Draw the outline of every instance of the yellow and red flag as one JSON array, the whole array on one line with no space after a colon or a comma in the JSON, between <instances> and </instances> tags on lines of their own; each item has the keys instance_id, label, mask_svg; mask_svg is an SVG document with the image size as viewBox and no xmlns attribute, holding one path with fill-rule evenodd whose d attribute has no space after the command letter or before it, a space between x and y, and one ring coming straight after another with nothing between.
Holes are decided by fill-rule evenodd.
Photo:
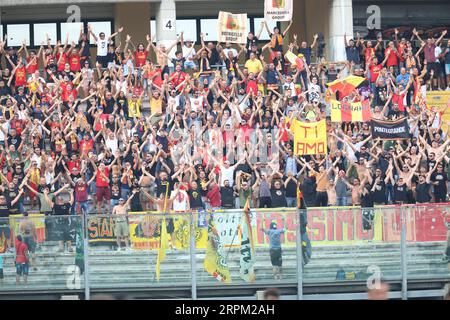
<instances>
[{"instance_id":1,"label":"yellow and red flag","mask_svg":"<svg viewBox=\"0 0 450 320\"><path fill-rule=\"evenodd\" d=\"M349 95L364 81L365 81L365 78L351 75L343 79L338 79L330 83L327 83L327 85L330 89L333 94L339 91L340 95L340 99L341 99Z\"/></svg>"},{"instance_id":2,"label":"yellow and red flag","mask_svg":"<svg viewBox=\"0 0 450 320\"><path fill-rule=\"evenodd\" d=\"M287 51L285 55L285 57L290 63L292 65L297 66L295 67L299 70L303 70L304 68L304 64L303 60L292 52L291 51Z\"/></svg>"},{"instance_id":3,"label":"yellow and red flag","mask_svg":"<svg viewBox=\"0 0 450 320\"><path fill-rule=\"evenodd\" d=\"M344 101L331 100L331 122L365 122L371 120L370 101L369 100L365 100L361 102L357 102L353 103Z\"/></svg>"}]
</instances>

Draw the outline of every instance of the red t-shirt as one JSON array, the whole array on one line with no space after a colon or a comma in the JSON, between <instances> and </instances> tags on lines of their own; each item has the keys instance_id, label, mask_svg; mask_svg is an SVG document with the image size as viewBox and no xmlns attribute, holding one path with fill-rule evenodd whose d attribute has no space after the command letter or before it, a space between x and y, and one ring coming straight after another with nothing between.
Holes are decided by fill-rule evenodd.
<instances>
[{"instance_id":1,"label":"red t-shirt","mask_svg":"<svg viewBox=\"0 0 450 320\"><path fill-rule=\"evenodd\" d=\"M28 261L27 256L26 258L26 253L28 250L28 246L24 243L16 239L15 243L16 253L16 262L19 263L27 263Z\"/></svg>"},{"instance_id":2,"label":"red t-shirt","mask_svg":"<svg viewBox=\"0 0 450 320\"><path fill-rule=\"evenodd\" d=\"M29 74L33 74L35 71L39 69L39 65L37 59L36 60L36 61L30 64L27 70L27 71ZM27 63L27 64L31 62L33 58L29 57L26 59Z\"/></svg>"},{"instance_id":3,"label":"red t-shirt","mask_svg":"<svg viewBox=\"0 0 450 320\"><path fill-rule=\"evenodd\" d=\"M403 58L403 53L406 46L407 45L398 44L397 48L397 52L398 51L400 55L399 60L402 62L406 61L405 60L404 56Z\"/></svg>"},{"instance_id":4,"label":"red t-shirt","mask_svg":"<svg viewBox=\"0 0 450 320\"><path fill-rule=\"evenodd\" d=\"M75 160L77 161L68 161L67 164L69 166L67 166L70 172L72 172L72 169L75 168L77 168L80 172L81 168L81 164L80 160Z\"/></svg>"},{"instance_id":5,"label":"red t-shirt","mask_svg":"<svg viewBox=\"0 0 450 320\"><path fill-rule=\"evenodd\" d=\"M181 71L179 72L174 72L170 75L169 79L171 79L172 84L173 82L174 87L176 87L185 80L186 76L186 73Z\"/></svg>"},{"instance_id":6,"label":"red t-shirt","mask_svg":"<svg viewBox=\"0 0 450 320\"><path fill-rule=\"evenodd\" d=\"M18 86L22 86L26 85L27 81L26 80L26 70L25 66L24 66L17 68L17 69L15 73L15 85Z\"/></svg>"},{"instance_id":7,"label":"red t-shirt","mask_svg":"<svg viewBox=\"0 0 450 320\"><path fill-rule=\"evenodd\" d=\"M393 104L398 104L399 111L405 111L405 107L403 101L404 103L404 98L406 94L401 95L395 94L393 94L392 101Z\"/></svg>"},{"instance_id":8,"label":"red t-shirt","mask_svg":"<svg viewBox=\"0 0 450 320\"><path fill-rule=\"evenodd\" d=\"M375 49L371 47L372 48L366 48L364 54L365 54L365 58L366 64L368 64L370 60L371 60L374 55L375 57Z\"/></svg>"},{"instance_id":9,"label":"red t-shirt","mask_svg":"<svg viewBox=\"0 0 450 320\"><path fill-rule=\"evenodd\" d=\"M60 72L64 71L65 65L66 62L67 64L68 58L66 53L64 53L63 52L62 57L58 65L57 66L57 70ZM58 53L56 56L56 62L58 62L59 58L61 55Z\"/></svg>"},{"instance_id":10,"label":"red t-shirt","mask_svg":"<svg viewBox=\"0 0 450 320\"><path fill-rule=\"evenodd\" d=\"M87 185L88 184L84 183L81 185L77 183L75 189L75 200L78 202L83 202L88 200Z\"/></svg>"},{"instance_id":11,"label":"red t-shirt","mask_svg":"<svg viewBox=\"0 0 450 320\"><path fill-rule=\"evenodd\" d=\"M154 71L149 71L148 74L148 78L153 80L153 83L158 86L160 87L162 85L163 81L161 77L161 71L162 70L158 69Z\"/></svg>"},{"instance_id":12,"label":"red t-shirt","mask_svg":"<svg viewBox=\"0 0 450 320\"><path fill-rule=\"evenodd\" d=\"M92 139L87 140L87 141L83 139L80 143L80 148L83 155L87 155L93 148L94 142Z\"/></svg>"},{"instance_id":13,"label":"red t-shirt","mask_svg":"<svg viewBox=\"0 0 450 320\"><path fill-rule=\"evenodd\" d=\"M372 65L369 67L370 71L370 81L371 83L375 83L383 67L381 64L377 64L379 65Z\"/></svg>"},{"instance_id":14,"label":"red t-shirt","mask_svg":"<svg viewBox=\"0 0 450 320\"><path fill-rule=\"evenodd\" d=\"M386 56L389 50L390 50L390 52L388 56L387 62L387 66L389 67L394 66L398 66L398 57L395 51L390 49L390 48L388 48L385 50L385 54Z\"/></svg>"},{"instance_id":15,"label":"red t-shirt","mask_svg":"<svg viewBox=\"0 0 450 320\"><path fill-rule=\"evenodd\" d=\"M148 51L136 51L135 54L135 63L136 67L141 67L146 64L145 63L148 55Z\"/></svg>"},{"instance_id":16,"label":"red t-shirt","mask_svg":"<svg viewBox=\"0 0 450 320\"><path fill-rule=\"evenodd\" d=\"M72 54L69 59L70 69L73 72L77 72L81 70L81 64L80 62L81 58L79 54Z\"/></svg>"},{"instance_id":17,"label":"red t-shirt","mask_svg":"<svg viewBox=\"0 0 450 320\"><path fill-rule=\"evenodd\" d=\"M221 197L220 190L218 186L216 186L211 189L211 190L208 191L207 195L206 195L209 200L211 206L213 207L217 207L221 206Z\"/></svg>"},{"instance_id":18,"label":"red t-shirt","mask_svg":"<svg viewBox=\"0 0 450 320\"><path fill-rule=\"evenodd\" d=\"M246 93L253 92L253 93L255 96L258 92L258 86L256 81L254 80L248 80L246 86Z\"/></svg>"},{"instance_id":19,"label":"red t-shirt","mask_svg":"<svg viewBox=\"0 0 450 320\"><path fill-rule=\"evenodd\" d=\"M100 172L101 172L100 169L97 169L96 178L96 186L99 187L109 187L109 182L102 176ZM108 177L109 175L109 170L106 166L103 172L105 177Z\"/></svg>"}]
</instances>

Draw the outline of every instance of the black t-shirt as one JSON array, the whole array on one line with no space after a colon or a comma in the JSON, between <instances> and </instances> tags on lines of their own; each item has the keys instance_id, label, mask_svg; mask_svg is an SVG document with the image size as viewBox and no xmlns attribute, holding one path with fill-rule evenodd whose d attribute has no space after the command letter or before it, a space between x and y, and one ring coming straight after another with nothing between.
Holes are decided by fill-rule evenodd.
<instances>
[{"instance_id":1,"label":"black t-shirt","mask_svg":"<svg viewBox=\"0 0 450 320\"><path fill-rule=\"evenodd\" d=\"M291 179L287 184L286 188L286 192L285 196L290 198L297 197L297 183Z\"/></svg>"},{"instance_id":2,"label":"black t-shirt","mask_svg":"<svg viewBox=\"0 0 450 320\"><path fill-rule=\"evenodd\" d=\"M20 145L22 141L21 137L17 135L14 137L13 137L10 135L8 135L8 145L14 145L15 149L17 150Z\"/></svg>"},{"instance_id":3,"label":"black t-shirt","mask_svg":"<svg viewBox=\"0 0 450 320\"><path fill-rule=\"evenodd\" d=\"M418 183L416 189L416 202L419 203L426 203L430 201L431 199L429 192L431 187L431 184L427 183L421 183L423 184Z\"/></svg>"},{"instance_id":4,"label":"black t-shirt","mask_svg":"<svg viewBox=\"0 0 450 320\"><path fill-rule=\"evenodd\" d=\"M201 197L202 197L202 193L199 187L198 186L196 190L191 189L188 191L190 203L190 207L193 208L203 208L203 203Z\"/></svg>"},{"instance_id":5,"label":"black t-shirt","mask_svg":"<svg viewBox=\"0 0 450 320\"><path fill-rule=\"evenodd\" d=\"M225 187L225 186L220 188L221 197L221 201L222 207L231 208L235 207L234 206L234 194L233 196L234 191L232 187Z\"/></svg>"},{"instance_id":6,"label":"black t-shirt","mask_svg":"<svg viewBox=\"0 0 450 320\"><path fill-rule=\"evenodd\" d=\"M1 219L2 218L8 218L10 213L9 206L10 208L10 204L8 201L4 204L0 204L0 220L0 225L5 224L6 224L9 222L5 219Z\"/></svg>"},{"instance_id":7,"label":"black t-shirt","mask_svg":"<svg viewBox=\"0 0 450 320\"><path fill-rule=\"evenodd\" d=\"M280 207L286 207L287 205L286 199L285 192L283 188L278 189L274 188L271 188L271 200L272 206L273 208Z\"/></svg>"},{"instance_id":8,"label":"black t-shirt","mask_svg":"<svg viewBox=\"0 0 450 320\"><path fill-rule=\"evenodd\" d=\"M406 203L408 202L407 191L407 186L406 184L400 185L396 184L393 186L394 190L394 201L397 203L401 203L399 202Z\"/></svg>"},{"instance_id":9,"label":"black t-shirt","mask_svg":"<svg viewBox=\"0 0 450 320\"><path fill-rule=\"evenodd\" d=\"M70 203L65 203L61 205L55 204L54 205L53 210L55 215L68 215L70 214L70 210L71 206Z\"/></svg>"},{"instance_id":10,"label":"black t-shirt","mask_svg":"<svg viewBox=\"0 0 450 320\"><path fill-rule=\"evenodd\" d=\"M443 172L439 173L440 172L434 172L431 176L431 181L435 182L439 182L438 183L437 185L434 185L434 194L441 195L445 195L447 192L447 183L448 179L447 174Z\"/></svg>"},{"instance_id":11,"label":"black t-shirt","mask_svg":"<svg viewBox=\"0 0 450 320\"><path fill-rule=\"evenodd\" d=\"M170 194L173 189L173 183L171 177L168 177L168 179L164 181L158 178L156 179L155 180L157 187L157 197L158 197L162 194L166 194L166 189L168 184L169 185L169 189L168 194Z\"/></svg>"},{"instance_id":12,"label":"black t-shirt","mask_svg":"<svg viewBox=\"0 0 450 320\"><path fill-rule=\"evenodd\" d=\"M110 195L111 199L117 200L121 198L120 186L119 183L113 183L111 186L110 191Z\"/></svg>"},{"instance_id":13,"label":"black t-shirt","mask_svg":"<svg viewBox=\"0 0 450 320\"><path fill-rule=\"evenodd\" d=\"M311 51L312 53L311 47L306 47L308 48L300 48L298 49L298 53L304 55L306 62L309 66L311 57Z\"/></svg>"},{"instance_id":14,"label":"black t-shirt","mask_svg":"<svg viewBox=\"0 0 450 320\"><path fill-rule=\"evenodd\" d=\"M372 192L374 204L375 203L386 203L387 199L386 198L386 186L384 181L382 180L380 180L378 184L375 187L375 189L373 193ZM375 184L375 181L374 184L372 186Z\"/></svg>"},{"instance_id":15,"label":"black t-shirt","mask_svg":"<svg viewBox=\"0 0 450 320\"><path fill-rule=\"evenodd\" d=\"M364 208L371 208L374 206L373 193L371 192L367 192L369 193L363 194L361 196L361 207Z\"/></svg>"}]
</instances>

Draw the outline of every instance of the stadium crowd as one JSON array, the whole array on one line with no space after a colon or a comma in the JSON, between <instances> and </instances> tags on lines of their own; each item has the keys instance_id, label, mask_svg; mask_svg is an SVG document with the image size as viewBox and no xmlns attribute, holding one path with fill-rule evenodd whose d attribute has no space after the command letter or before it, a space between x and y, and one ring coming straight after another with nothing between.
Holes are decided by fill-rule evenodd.
<instances>
[{"instance_id":1,"label":"stadium crowd","mask_svg":"<svg viewBox=\"0 0 450 320\"><path fill-rule=\"evenodd\" d=\"M202 208L243 208L249 197L251 207L371 206L381 204L445 202L448 195L449 143L442 121L443 112L425 103L426 91L450 88L450 41L443 41L447 31L424 40L414 28L410 39L401 38L397 29L392 39L363 40L358 34L355 39L345 39L347 61L327 61L316 54L318 34L312 43L294 41L288 44L286 35L290 25L283 31L278 28L271 30L263 23L271 37L269 43L262 43L255 34L249 33L247 43L240 45L204 42L202 33L200 49L182 34L171 46L155 45L150 36L136 46L129 34L123 44L117 36L127 31L120 28L108 38L102 30L81 29L78 43L44 43L35 51L23 44L18 50L1 41L0 50L3 57L0 80L0 158L1 172L0 217L36 210L46 214L112 213L126 213L122 206L129 205L131 211L164 210L167 196L169 205L166 209L179 212ZM366 79L343 99L354 102L370 99L372 119L390 120L407 117L410 129L410 139L391 141L372 139L370 122L331 122L328 83L349 75L361 76ZM293 136L290 125L294 118L308 122L327 119L328 154L300 157L293 154ZM283 43L302 60L302 69L290 63L283 51ZM96 44L97 55L91 57L89 47ZM72 197L68 203L62 195L69 193ZM169 54L176 47L175 55Z\"/></svg>"}]
</instances>

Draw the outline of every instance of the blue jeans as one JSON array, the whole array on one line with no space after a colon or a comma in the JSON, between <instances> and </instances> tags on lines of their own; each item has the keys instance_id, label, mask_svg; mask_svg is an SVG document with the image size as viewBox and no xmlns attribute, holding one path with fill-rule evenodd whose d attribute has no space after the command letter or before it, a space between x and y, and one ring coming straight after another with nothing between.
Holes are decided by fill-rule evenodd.
<instances>
[{"instance_id":1,"label":"blue jeans","mask_svg":"<svg viewBox=\"0 0 450 320\"><path fill-rule=\"evenodd\" d=\"M81 213L86 214L90 213L89 212L89 206L88 201L79 201L81 202L76 202L76 206L80 205L80 209Z\"/></svg>"},{"instance_id":2,"label":"blue jeans","mask_svg":"<svg viewBox=\"0 0 450 320\"><path fill-rule=\"evenodd\" d=\"M337 206L347 206L347 197L337 197Z\"/></svg>"},{"instance_id":3,"label":"blue jeans","mask_svg":"<svg viewBox=\"0 0 450 320\"><path fill-rule=\"evenodd\" d=\"M128 188L121 188L121 197L125 200L127 200L130 193L130 189Z\"/></svg>"},{"instance_id":4,"label":"blue jeans","mask_svg":"<svg viewBox=\"0 0 450 320\"><path fill-rule=\"evenodd\" d=\"M297 207L297 198L295 197L286 197L287 207Z\"/></svg>"}]
</instances>

